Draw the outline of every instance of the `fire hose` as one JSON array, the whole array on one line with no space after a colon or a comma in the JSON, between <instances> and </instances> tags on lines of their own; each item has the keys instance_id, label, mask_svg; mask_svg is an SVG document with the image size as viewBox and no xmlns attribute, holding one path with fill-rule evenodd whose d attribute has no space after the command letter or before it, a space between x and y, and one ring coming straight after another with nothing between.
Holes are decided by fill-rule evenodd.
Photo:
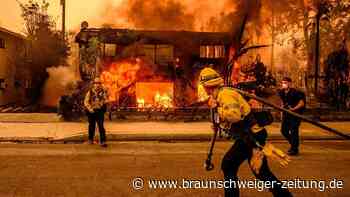
<instances>
[{"instance_id":1,"label":"fire hose","mask_svg":"<svg viewBox=\"0 0 350 197\"><path fill-rule=\"evenodd\" d=\"M273 108L279 111L287 113L300 119L303 121L307 122L320 128L326 131L330 132L339 136L347 140L350 140L350 136L339 131L333 128L327 126L321 123L304 116L289 110L272 103L265 99L249 93L236 88L232 88L244 96L255 100Z\"/></svg>"},{"instance_id":2,"label":"fire hose","mask_svg":"<svg viewBox=\"0 0 350 197\"><path fill-rule=\"evenodd\" d=\"M350 136L339 131L333 128L327 126L319 122L313 120L304 116L289 110L281 107L275 104L271 103L267 100L263 98L257 96L246 92L236 88L232 88L244 96L262 103L275 109L279 111L287 113L298 118L302 120L318 127L326 131L330 132L339 136L347 140L350 140ZM208 172L209 171L214 169L214 164L213 166L212 159L213 151L217 136L218 132L220 128L219 124L218 119L216 108L212 109L211 110L211 119L213 123L212 128L213 126L213 137L212 137L210 146L206 161L205 162L205 168Z\"/></svg>"}]
</instances>

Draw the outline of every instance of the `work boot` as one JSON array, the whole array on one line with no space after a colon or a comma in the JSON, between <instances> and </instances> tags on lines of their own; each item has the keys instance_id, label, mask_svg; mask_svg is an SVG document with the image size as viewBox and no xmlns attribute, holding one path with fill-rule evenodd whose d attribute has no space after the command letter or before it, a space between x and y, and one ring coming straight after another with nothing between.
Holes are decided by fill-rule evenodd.
<instances>
[{"instance_id":1,"label":"work boot","mask_svg":"<svg viewBox=\"0 0 350 197\"><path fill-rule=\"evenodd\" d=\"M289 150L287 154L290 156L296 156L300 153L299 152L298 150L290 150L290 152Z\"/></svg>"},{"instance_id":2,"label":"work boot","mask_svg":"<svg viewBox=\"0 0 350 197\"><path fill-rule=\"evenodd\" d=\"M88 141L83 144L86 144L90 145L94 144L93 140L88 140Z\"/></svg>"},{"instance_id":3,"label":"work boot","mask_svg":"<svg viewBox=\"0 0 350 197\"><path fill-rule=\"evenodd\" d=\"M99 144L101 145L100 146L104 148L108 147L106 146L108 145L104 142Z\"/></svg>"}]
</instances>

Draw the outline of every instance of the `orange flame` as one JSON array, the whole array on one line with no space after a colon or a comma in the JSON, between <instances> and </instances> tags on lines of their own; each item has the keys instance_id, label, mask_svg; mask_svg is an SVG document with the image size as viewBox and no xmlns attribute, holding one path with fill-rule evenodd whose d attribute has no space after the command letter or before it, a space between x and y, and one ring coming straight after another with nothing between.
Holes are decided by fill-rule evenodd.
<instances>
[{"instance_id":1,"label":"orange flame","mask_svg":"<svg viewBox=\"0 0 350 197\"><path fill-rule=\"evenodd\" d=\"M107 66L107 69L102 72L100 77L104 87L106 88L109 94L109 102L114 102L119 101L120 91L125 88L128 89L127 94L131 95L135 93L136 95L136 107L141 109L144 108L160 108L158 109L172 108L174 107L173 102L173 98L174 84L171 82L137 82L135 86L136 88L128 88L130 86L137 81L143 80L144 76L151 76L153 80L162 80L159 77L155 76L155 72L150 71L144 68L143 61L140 59L136 58L136 60L125 60L111 63ZM138 73L142 65L142 73Z\"/></svg>"},{"instance_id":2,"label":"orange flame","mask_svg":"<svg viewBox=\"0 0 350 197\"><path fill-rule=\"evenodd\" d=\"M174 107L173 102L173 83L167 82L141 82L136 84L137 108L152 108L163 109L172 108Z\"/></svg>"},{"instance_id":3,"label":"orange flame","mask_svg":"<svg viewBox=\"0 0 350 197\"><path fill-rule=\"evenodd\" d=\"M103 71L101 74L101 80L104 86L107 90L109 94L109 102L113 102L118 100L119 92L123 88L127 87L136 81L136 77L137 73L140 68L139 61L136 61L136 63L134 63L127 61L123 61L121 62L115 62L108 66L108 70Z\"/></svg>"}]
</instances>

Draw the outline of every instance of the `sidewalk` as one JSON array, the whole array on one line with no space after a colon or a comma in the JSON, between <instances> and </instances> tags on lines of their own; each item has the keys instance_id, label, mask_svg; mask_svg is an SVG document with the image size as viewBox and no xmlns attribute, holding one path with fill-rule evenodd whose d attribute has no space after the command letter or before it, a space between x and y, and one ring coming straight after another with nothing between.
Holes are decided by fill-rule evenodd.
<instances>
[{"instance_id":1,"label":"sidewalk","mask_svg":"<svg viewBox=\"0 0 350 197\"><path fill-rule=\"evenodd\" d=\"M203 141L210 140L212 133L210 122L192 122L188 123L180 122L110 122L106 121L105 125L107 132L107 137L109 141L145 141L150 140L169 141L182 140L187 141L198 140ZM0 141L4 142L8 141L13 142L35 142L80 142L86 140L87 128L87 122L61 122L57 119L47 118L35 118L34 114L31 118L28 114L28 120L20 122L21 120L14 121L6 120L0 118ZM335 135L320 129L307 123L303 123L301 127L301 138L304 140L331 139L343 139ZM274 123L268 127L269 139L276 140L284 139L280 133L280 123ZM350 135L350 122L328 122L327 125L340 131ZM48 118L48 115L43 116Z\"/></svg>"}]
</instances>

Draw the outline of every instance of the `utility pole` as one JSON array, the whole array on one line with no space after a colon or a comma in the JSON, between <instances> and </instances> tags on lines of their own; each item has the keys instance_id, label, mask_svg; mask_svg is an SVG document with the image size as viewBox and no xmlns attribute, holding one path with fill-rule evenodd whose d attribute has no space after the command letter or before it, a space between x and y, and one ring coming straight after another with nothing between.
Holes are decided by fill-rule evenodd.
<instances>
[{"instance_id":1,"label":"utility pole","mask_svg":"<svg viewBox=\"0 0 350 197\"><path fill-rule=\"evenodd\" d=\"M273 5L271 11L271 15L272 13L271 22L271 37L272 43L271 48L271 52L270 69L271 73L273 73L274 69L274 59L275 37L275 13Z\"/></svg>"},{"instance_id":2,"label":"utility pole","mask_svg":"<svg viewBox=\"0 0 350 197\"><path fill-rule=\"evenodd\" d=\"M316 17L316 38L315 61L315 92L316 96L318 92L318 82L319 76L320 52L320 21L322 13L319 10Z\"/></svg>"},{"instance_id":3,"label":"utility pole","mask_svg":"<svg viewBox=\"0 0 350 197\"><path fill-rule=\"evenodd\" d=\"M62 8L62 36L64 40L65 37L65 24L66 12L65 14L66 10L66 0L60 0L61 2L60 1Z\"/></svg>"},{"instance_id":4,"label":"utility pole","mask_svg":"<svg viewBox=\"0 0 350 197\"><path fill-rule=\"evenodd\" d=\"M323 16L327 15L330 11L329 5L326 1L322 0L319 0L318 5L317 3L316 24L316 37L315 62L315 94L319 93L318 92L318 82L319 78L320 60L320 22Z\"/></svg>"}]
</instances>

